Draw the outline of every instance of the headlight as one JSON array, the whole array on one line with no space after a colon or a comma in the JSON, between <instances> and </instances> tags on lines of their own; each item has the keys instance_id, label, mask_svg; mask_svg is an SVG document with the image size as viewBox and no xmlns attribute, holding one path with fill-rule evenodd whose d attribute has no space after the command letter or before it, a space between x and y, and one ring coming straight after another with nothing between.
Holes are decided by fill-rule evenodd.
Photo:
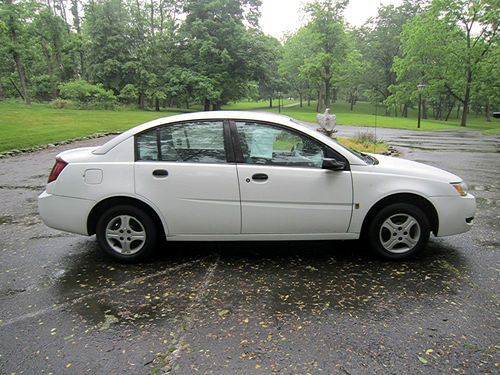
<instances>
[{"instance_id":1,"label":"headlight","mask_svg":"<svg viewBox=\"0 0 500 375\"><path fill-rule=\"evenodd\" d=\"M455 189L459 195L464 196L468 195L467 194L467 186L464 181L459 183L451 183L451 184Z\"/></svg>"}]
</instances>

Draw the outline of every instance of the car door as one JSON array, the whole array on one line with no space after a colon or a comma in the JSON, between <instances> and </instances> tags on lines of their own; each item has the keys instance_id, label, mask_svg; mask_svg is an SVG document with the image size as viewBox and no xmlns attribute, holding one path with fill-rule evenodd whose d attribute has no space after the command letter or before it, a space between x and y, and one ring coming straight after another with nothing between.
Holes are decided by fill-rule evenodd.
<instances>
[{"instance_id":1,"label":"car door","mask_svg":"<svg viewBox=\"0 0 500 375\"><path fill-rule=\"evenodd\" d=\"M242 216L242 233L247 234L322 234L346 233L350 222L352 211L352 181L347 160L333 150L307 135L291 129L276 125L245 121L236 121L231 123L231 131L237 134L236 139L237 164L240 188ZM337 159L346 163L347 169L339 171L321 169L324 157Z\"/></svg>"},{"instance_id":2,"label":"car door","mask_svg":"<svg viewBox=\"0 0 500 375\"><path fill-rule=\"evenodd\" d=\"M225 127L223 121L193 121L163 125L136 135L135 192L155 204L161 211L167 223L169 235L226 234L239 234L241 229L240 212L240 201L236 167L235 162L228 162L228 157L224 133L228 131Z\"/></svg>"}]
</instances>

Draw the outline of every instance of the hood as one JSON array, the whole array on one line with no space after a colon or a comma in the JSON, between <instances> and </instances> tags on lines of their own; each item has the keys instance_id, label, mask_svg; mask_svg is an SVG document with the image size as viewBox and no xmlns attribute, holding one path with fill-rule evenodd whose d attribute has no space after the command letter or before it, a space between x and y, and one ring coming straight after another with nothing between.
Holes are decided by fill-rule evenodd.
<instances>
[{"instance_id":1,"label":"hood","mask_svg":"<svg viewBox=\"0 0 500 375\"><path fill-rule=\"evenodd\" d=\"M379 164L373 165L372 167L376 168L378 172L390 174L394 174L412 177L418 177L431 180L440 181L448 183L453 182L462 182L461 178L453 174L441 169L417 162L399 158L380 155L370 154L379 161Z\"/></svg>"}]
</instances>

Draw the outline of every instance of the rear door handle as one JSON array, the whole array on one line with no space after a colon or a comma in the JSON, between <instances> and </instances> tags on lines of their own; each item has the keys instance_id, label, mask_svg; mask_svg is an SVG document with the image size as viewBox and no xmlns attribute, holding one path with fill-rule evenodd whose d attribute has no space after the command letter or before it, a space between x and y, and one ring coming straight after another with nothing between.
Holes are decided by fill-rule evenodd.
<instances>
[{"instance_id":1,"label":"rear door handle","mask_svg":"<svg viewBox=\"0 0 500 375\"><path fill-rule=\"evenodd\" d=\"M157 169L152 172L152 175L156 177L167 177L168 175L168 171L163 169Z\"/></svg>"},{"instance_id":2,"label":"rear door handle","mask_svg":"<svg viewBox=\"0 0 500 375\"><path fill-rule=\"evenodd\" d=\"M252 176L252 179L256 181L263 181L268 180L268 175L263 173L257 173Z\"/></svg>"}]
</instances>

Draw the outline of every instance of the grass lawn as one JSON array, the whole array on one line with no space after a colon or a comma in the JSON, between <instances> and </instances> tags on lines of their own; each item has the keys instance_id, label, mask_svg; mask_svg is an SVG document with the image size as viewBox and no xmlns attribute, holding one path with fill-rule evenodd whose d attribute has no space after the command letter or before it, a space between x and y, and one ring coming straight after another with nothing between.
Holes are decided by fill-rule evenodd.
<instances>
[{"instance_id":1,"label":"grass lawn","mask_svg":"<svg viewBox=\"0 0 500 375\"><path fill-rule=\"evenodd\" d=\"M61 141L100 132L122 131L144 122L173 114L173 112L164 112L128 111L84 110L54 109L44 104L36 104L28 105L13 103L0 103L0 152L8 150L24 148Z\"/></svg>"},{"instance_id":2,"label":"grass lawn","mask_svg":"<svg viewBox=\"0 0 500 375\"><path fill-rule=\"evenodd\" d=\"M354 108L355 112L351 112L348 103L342 102L337 102L332 105L331 112L337 116L337 124L355 126L374 127L375 123L379 127L417 130L417 115L415 110L409 110L409 118L384 116L384 108L378 108L378 116L374 116L376 111L375 106L369 103L361 102L357 103ZM483 116L476 116L470 113L466 129L480 130L487 134L496 134L500 133L500 122L497 118L488 123ZM315 102L309 108L305 102L302 108L298 106L282 109L282 113L303 121L316 122ZM456 113L449 121L442 121L429 119L421 121L421 130L465 129L460 126L459 119L456 119ZM278 112L278 109L272 109L271 112Z\"/></svg>"},{"instance_id":3,"label":"grass lawn","mask_svg":"<svg viewBox=\"0 0 500 375\"><path fill-rule=\"evenodd\" d=\"M34 104L30 106L12 102L0 102L0 152L10 150L24 148L56 142L100 132L123 131L132 127L150 120L171 115L189 110L168 109L161 112L152 112L136 110L120 110L116 111L92 110L54 109L45 104ZM375 126L375 108L368 103L358 103L355 107L356 112L350 112L348 103L335 103L331 111L337 115L337 122L342 125L369 126ZM411 110L409 118L397 118L380 115L376 118L377 126L382 127L410 129L416 129L416 114ZM467 129L477 129L489 134L500 134L500 120L494 119L489 123L482 118L471 115ZM304 121L316 122L316 116L314 102L309 108L305 102L303 109L298 106L282 109L282 113ZM422 120L422 130L457 129L463 129L456 118L448 122L429 120ZM253 102L245 101L224 106L228 110L242 110L261 109L278 112L277 108L269 109L267 101ZM362 146L353 146L363 151L371 151L372 146L364 150ZM284 100L284 105L293 104L295 100ZM202 107L196 106L191 110L198 110Z\"/></svg>"}]
</instances>

